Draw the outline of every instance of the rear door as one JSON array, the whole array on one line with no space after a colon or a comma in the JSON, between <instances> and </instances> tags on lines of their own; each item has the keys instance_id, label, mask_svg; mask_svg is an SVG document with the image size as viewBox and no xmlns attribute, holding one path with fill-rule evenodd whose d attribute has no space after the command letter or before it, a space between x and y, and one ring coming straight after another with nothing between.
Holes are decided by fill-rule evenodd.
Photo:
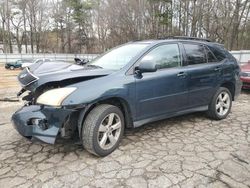
<instances>
[{"instance_id":1,"label":"rear door","mask_svg":"<svg viewBox=\"0 0 250 188\"><path fill-rule=\"evenodd\" d=\"M154 61L157 65L158 69L156 72L150 73L143 73L141 77L136 77L136 99L137 103L136 107L137 115L137 120L139 120L175 112L179 110L187 108L187 100L188 96L187 91L187 79L182 66L182 56L180 52L179 47L177 43L172 44L166 44L158 46L153 49L143 57L142 57L141 61L146 60Z\"/></svg>"},{"instance_id":2,"label":"rear door","mask_svg":"<svg viewBox=\"0 0 250 188\"><path fill-rule=\"evenodd\" d=\"M222 63L224 62L218 62L218 61L212 52L208 49L206 45L195 43L183 43L186 55L186 70L188 77L188 81L187 81L189 93L188 102L189 100L189 107L196 107L206 105L210 103L211 99L215 92L221 75Z\"/></svg>"}]
</instances>

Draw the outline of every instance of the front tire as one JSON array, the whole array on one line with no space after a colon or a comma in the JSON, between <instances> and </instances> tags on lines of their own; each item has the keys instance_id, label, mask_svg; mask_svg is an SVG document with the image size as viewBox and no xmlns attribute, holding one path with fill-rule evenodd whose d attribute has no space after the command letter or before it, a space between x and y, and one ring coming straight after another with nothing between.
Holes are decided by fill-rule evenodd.
<instances>
[{"instance_id":1,"label":"front tire","mask_svg":"<svg viewBox=\"0 0 250 188\"><path fill-rule=\"evenodd\" d=\"M92 110L90 112L87 116L84 122L82 130L82 139L84 148L91 153L98 156L106 156L113 152L118 146L120 142L124 132L124 117L122 111L117 107L112 105L106 104L102 104L97 106Z\"/></svg>"},{"instance_id":2,"label":"front tire","mask_svg":"<svg viewBox=\"0 0 250 188\"><path fill-rule=\"evenodd\" d=\"M14 70L15 69L14 66L10 66L10 70Z\"/></svg>"},{"instance_id":3,"label":"front tire","mask_svg":"<svg viewBox=\"0 0 250 188\"><path fill-rule=\"evenodd\" d=\"M232 102L232 95L230 91L226 88L224 87L220 87L214 96L209 106L209 108L207 113L210 118L217 120L225 119L227 117L231 110Z\"/></svg>"}]
</instances>

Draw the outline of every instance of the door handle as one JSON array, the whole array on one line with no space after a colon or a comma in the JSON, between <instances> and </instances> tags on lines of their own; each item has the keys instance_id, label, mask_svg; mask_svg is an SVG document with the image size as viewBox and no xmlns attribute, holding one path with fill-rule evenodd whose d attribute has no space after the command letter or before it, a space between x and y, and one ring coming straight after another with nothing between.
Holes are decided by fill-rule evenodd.
<instances>
[{"instance_id":1,"label":"door handle","mask_svg":"<svg viewBox=\"0 0 250 188\"><path fill-rule=\"evenodd\" d=\"M216 71L220 71L222 69L219 67L217 67L213 70Z\"/></svg>"},{"instance_id":2,"label":"door handle","mask_svg":"<svg viewBox=\"0 0 250 188\"><path fill-rule=\"evenodd\" d=\"M177 74L177 77L186 77L188 75L184 72L181 72Z\"/></svg>"}]
</instances>

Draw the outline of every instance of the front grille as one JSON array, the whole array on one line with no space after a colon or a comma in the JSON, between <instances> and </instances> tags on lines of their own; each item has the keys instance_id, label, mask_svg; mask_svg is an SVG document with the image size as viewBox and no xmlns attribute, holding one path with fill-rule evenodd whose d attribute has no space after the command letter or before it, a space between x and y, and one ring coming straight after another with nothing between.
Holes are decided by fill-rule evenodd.
<instances>
[{"instance_id":1,"label":"front grille","mask_svg":"<svg viewBox=\"0 0 250 188\"><path fill-rule=\"evenodd\" d=\"M243 82L243 86L245 86L250 87L250 83L247 82Z\"/></svg>"},{"instance_id":2,"label":"front grille","mask_svg":"<svg viewBox=\"0 0 250 188\"><path fill-rule=\"evenodd\" d=\"M28 68L26 68L18 75L18 79L20 83L24 86L26 86L38 80L39 78L34 75L30 72Z\"/></svg>"}]
</instances>

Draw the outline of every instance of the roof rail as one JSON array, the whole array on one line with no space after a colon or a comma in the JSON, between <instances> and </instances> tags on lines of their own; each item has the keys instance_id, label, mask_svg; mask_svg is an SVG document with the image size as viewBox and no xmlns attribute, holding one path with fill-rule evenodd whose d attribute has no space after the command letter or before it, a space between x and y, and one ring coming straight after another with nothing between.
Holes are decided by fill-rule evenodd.
<instances>
[{"instance_id":1,"label":"roof rail","mask_svg":"<svg viewBox=\"0 0 250 188\"><path fill-rule=\"evenodd\" d=\"M212 42L210 39L202 38L195 37L181 36L168 36L162 39L173 39L188 40L195 40L199 41Z\"/></svg>"}]
</instances>

